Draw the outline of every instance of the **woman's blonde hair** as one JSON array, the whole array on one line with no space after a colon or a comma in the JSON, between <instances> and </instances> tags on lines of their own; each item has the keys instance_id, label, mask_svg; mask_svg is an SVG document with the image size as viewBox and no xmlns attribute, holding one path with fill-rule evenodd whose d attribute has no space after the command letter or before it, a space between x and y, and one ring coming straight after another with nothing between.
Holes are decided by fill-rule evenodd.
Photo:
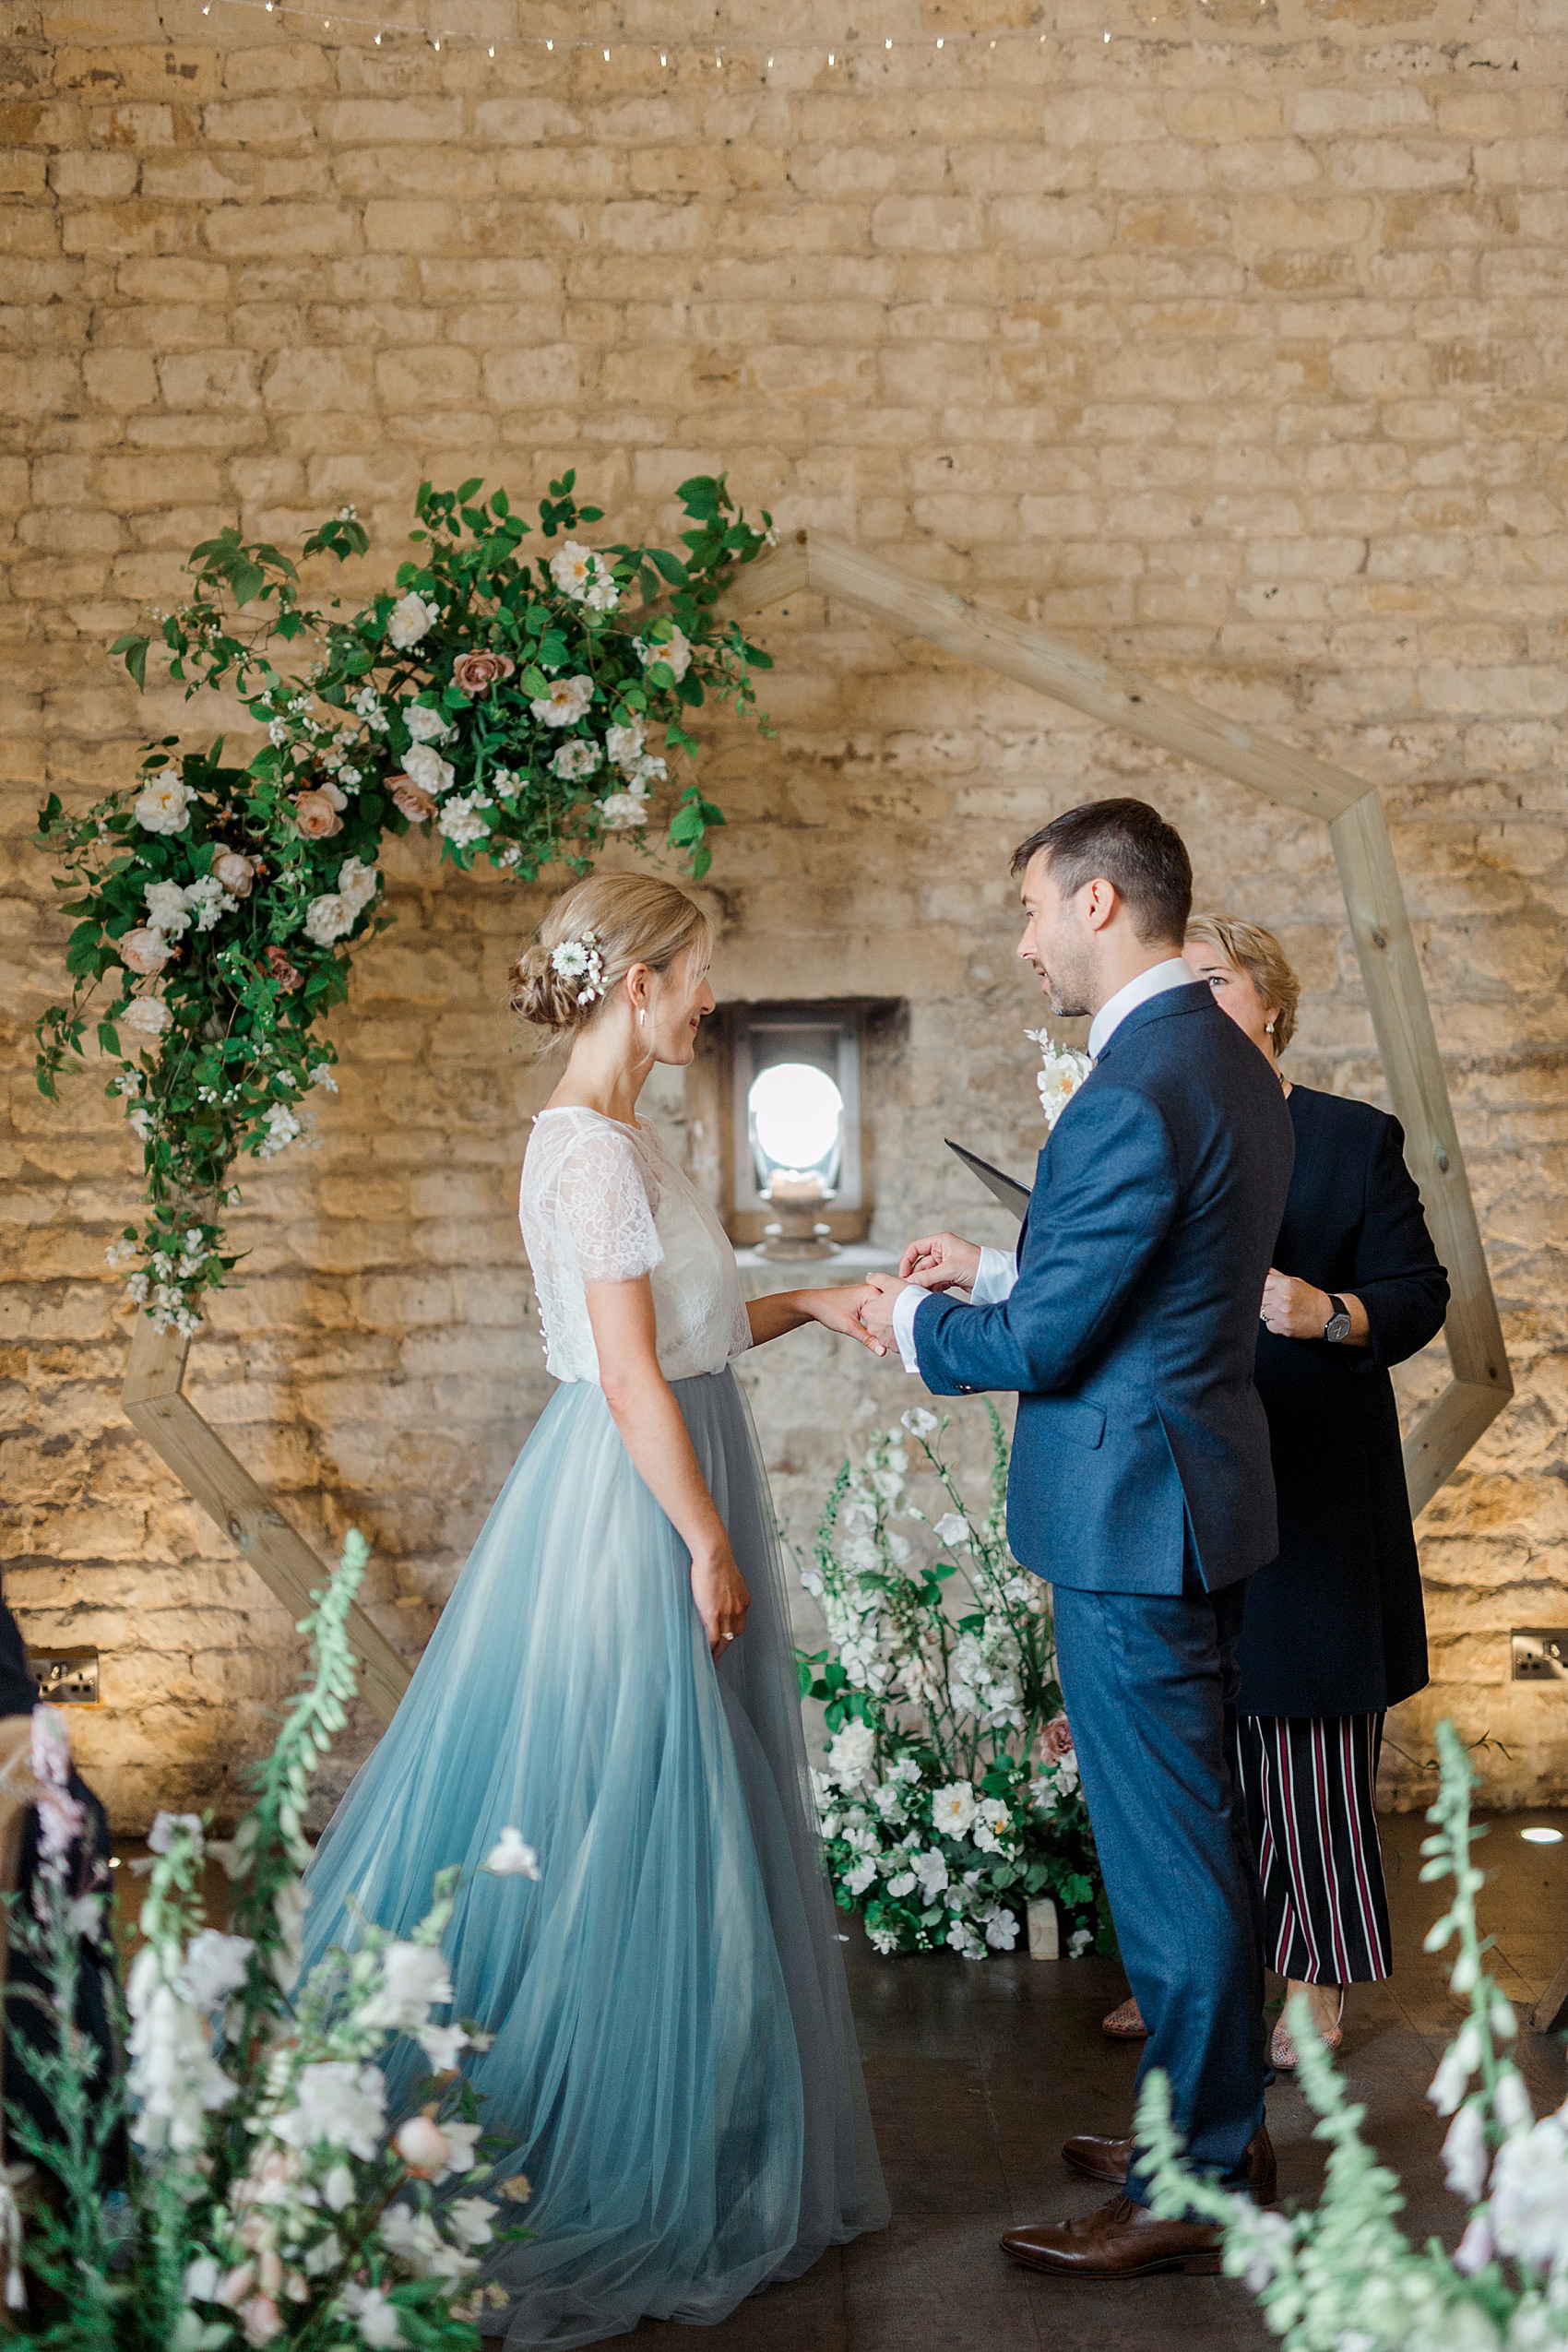
<instances>
[{"instance_id":1,"label":"woman's blonde hair","mask_svg":"<svg viewBox=\"0 0 1568 2352\"><path fill-rule=\"evenodd\" d=\"M1248 977L1275 1015L1274 1039L1277 1051L1284 1051L1294 1033L1300 993L1300 981L1277 939L1265 928L1239 919L1201 914L1189 920L1186 937L1203 942L1221 956L1233 968Z\"/></svg>"},{"instance_id":2,"label":"woman's blonde hair","mask_svg":"<svg viewBox=\"0 0 1568 2352\"><path fill-rule=\"evenodd\" d=\"M534 943L524 950L508 972L510 1009L529 1022L559 1036L583 1028L600 1010L630 968L640 963L663 975L682 955L695 948L706 961L714 944L711 923L703 909L670 882L636 873L591 875L564 893L549 910ZM583 976L560 971L552 959L554 950L589 935L600 964L597 992L588 997L582 990Z\"/></svg>"}]
</instances>

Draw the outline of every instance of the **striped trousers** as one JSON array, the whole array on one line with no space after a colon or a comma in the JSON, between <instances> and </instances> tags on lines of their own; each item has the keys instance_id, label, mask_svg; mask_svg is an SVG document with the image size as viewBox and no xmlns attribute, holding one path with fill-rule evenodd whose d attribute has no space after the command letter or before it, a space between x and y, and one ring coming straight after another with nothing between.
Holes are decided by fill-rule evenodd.
<instances>
[{"instance_id":1,"label":"striped trousers","mask_svg":"<svg viewBox=\"0 0 1568 2352\"><path fill-rule=\"evenodd\" d=\"M1300 1982L1341 1985L1385 1978L1392 1968L1387 1904L1375 1808L1375 1782L1384 1718L1379 1714L1318 1717L1238 1716L1235 1720L1236 1765L1263 1888L1266 1961L1279 1975Z\"/></svg>"}]
</instances>

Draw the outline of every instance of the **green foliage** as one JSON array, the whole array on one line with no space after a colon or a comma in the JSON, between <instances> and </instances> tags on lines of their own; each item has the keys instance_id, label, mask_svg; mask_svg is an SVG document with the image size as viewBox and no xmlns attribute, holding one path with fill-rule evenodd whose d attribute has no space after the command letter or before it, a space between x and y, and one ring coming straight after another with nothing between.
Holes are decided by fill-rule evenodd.
<instances>
[{"instance_id":1,"label":"green foliage","mask_svg":"<svg viewBox=\"0 0 1568 2352\"><path fill-rule=\"evenodd\" d=\"M347 995L352 951L380 928L377 861L383 839L420 826L461 870L482 859L509 879L584 873L612 836L647 848L652 814L666 809L665 840L695 878L707 873L722 813L680 766L698 751L691 715L714 700L754 715L754 675L769 659L712 609L738 566L753 562L770 539L736 511L721 478L684 482L683 552L621 544L595 551L569 535L601 517L566 475L551 482L535 528L476 478L449 492L422 484L410 558L359 610L305 599L301 564L362 557L369 540L349 507L306 539L300 562L229 527L191 552L186 600L113 647L139 687L155 647L188 698L217 688L239 697L267 737L244 766L168 737L148 747L137 783L73 815L53 793L40 813L36 843L54 862L63 911L75 919L64 956L72 991L37 1023L37 1085L48 1099L95 1046L142 1146L148 1218L115 1253L157 1324L196 1329L205 1295L233 1270L222 1227L236 1160L275 1157L306 1128L309 1090L334 1083L325 1018Z\"/></svg>"},{"instance_id":2,"label":"green foliage","mask_svg":"<svg viewBox=\"0 0 1568 2352\"><path fill-rule=\"evenodd\" d=\"M1469 2220L1454 2256L1436 2239L1417 2249L1397 2224L1405 2202L1398 2180L1360 2135L1366 2108L1352 2100L1316 2032L1309 2002L1297 1994L1286 2013L1300 2053L1300 2080L1328 2152L1323 2195L1314 2212L1265 2213L1183 2168L1166 2078L1152 2074L1139 2101L1138 2137L1150 2155L1151 2201L1158 2212L1210 2219L1222 2227L1225 2270L1248 2281L1272 2330L1295 2352L1422 2352L1435 2345L1464 2352L1546 2352L1568 2344L1568 2119L1562 2111L1537 2121L1511 2049L1517 2031L1513 2009L1483 1963L1491 1940L1479 1934L1474 1904L1485 1879L1471 1853L1483 1830L1469 1820L1475 1773L1453 1723L1438 1726L1441 1792L1427 1816L1435 1832L1423 1842L1423 1880L1453 1879L1454 1901L1425 1939L1429 1952L1458 1942L1450 1984L1470 2013L1441 2061L1428 2096L1440 2113L1453 2118L1443 2150L1448 2186L1466 2202Z\"/></svg>"},{"instance_id":3,"label":"green foliage","mask_svg":"<svg viewBox=\"0 0 1568 2352\"><path fill-rule=\"evenodd\" d=\"M830 1741L823 1771L814 1776L829 1870L841 1907L861 1911L873 1943L885 1952L951 1948L975 1959L1016 1944L1029 1899L1047 1895L1055 1902L1067 1952L1114 1950L1110 1918L1062 1704L1046 1586L1014 1562L1005 1540L1005 1499L1009 1450L998 1416L987 1403L992 1442L991 1495L983 1521L968 1514L941 1444L948 1424L922 1407L904 1414L901 1427L873 1435L861 1464L846 1463L828 1497L802 1582L824 1610L829 1646L814 1656L796 1654L802 1695L821 1704ZM910 1476L926 1480L928 1509L909 1493Z\"/></svg>"}]
</instances>

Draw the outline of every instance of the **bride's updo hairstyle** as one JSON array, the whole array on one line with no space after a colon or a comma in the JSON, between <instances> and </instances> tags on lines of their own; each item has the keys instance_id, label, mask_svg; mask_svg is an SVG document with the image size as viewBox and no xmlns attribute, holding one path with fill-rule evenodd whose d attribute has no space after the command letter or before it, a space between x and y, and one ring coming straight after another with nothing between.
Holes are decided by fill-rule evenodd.
<instances>
[{"instance_id":1,"label":"bride's updo hairstyle","mask_svg":"<svg viewBox=\"0 0 1568 2352\"><path fill-rule=\"evenodd\" d=\"M631 968L641 963L661 975L693 948L707 958L713 945L712 926L704 910L674 885L655 876L624 873L593 875L572 887L552 907L534 943L525 949L508 971L510 1009L527 1022L557 1037L570 1036L585 1027L598 1015ZM588 940L601 968L596 982L587 971L563 970L555 960L557 951Z\"/></svg>"}]
</instances>

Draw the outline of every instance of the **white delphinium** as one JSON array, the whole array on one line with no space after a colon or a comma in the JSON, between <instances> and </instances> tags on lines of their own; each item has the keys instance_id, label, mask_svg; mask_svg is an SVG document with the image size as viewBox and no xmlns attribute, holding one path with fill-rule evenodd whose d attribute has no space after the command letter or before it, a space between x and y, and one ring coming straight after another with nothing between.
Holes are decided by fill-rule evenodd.
<instances>
[{"instance_id":1,"label":"white delphinium","mask_svg":"<svg viewBox=\"0 0 1568 2352\"><path fill-rule=\"evenodd\" d=\"M939 1542L952 1549L968 1548L971 1538L971 1532L967 1519L960 1514L954 1512L944 1513L934 1524L933 1534Z\"/></svg>"},{"instance_id":2,"label":"white delphinium","mask_svg":"<svg viewBox=\"0 0 1568 2352\"><path fill-rule=\"evenodd\" d=\"M935 1433L939 1427L938 1417L927 1408L910 1408L900 1416L902 1427L918 1439L927 1438Z\"/></svg>"},{"instance_id":3,"label":"white delphinium","mask_svg":"<svg viewBox=\"0 0 1568 2352\"><path fill-rule=\"evenodd\" d=\"M398 651L410 651L420 643L440 618L439 607L411 589L398 599L388 616L386 636L390 645Z\"/></svg>"},{"instance_id":4,"label":"white delphinium","mask_svg":"<svg viewBox=\"0 0 1568 2352\"><path fill-rule=\"evenodd\" d=\"M366 684L352 697L350 707L374 733L385 733L389 730L389 718L382 704L381 697L374 685Z\"/></svg>"},{"instance_id":5,"label":"white delphinium","mask_svg":"<svg viewBox=\"0 0 1568 2352\"><path fill-rule=\"evenodd\" d=\"M379 1949L380 1980L375 1990L360 2004L359 2020L363 2026L413 2031L426 2024L431 2007L450 2002L455 1995L445 1957L439 1947L393 1939Z\"/></svg>"}]
</instances>

